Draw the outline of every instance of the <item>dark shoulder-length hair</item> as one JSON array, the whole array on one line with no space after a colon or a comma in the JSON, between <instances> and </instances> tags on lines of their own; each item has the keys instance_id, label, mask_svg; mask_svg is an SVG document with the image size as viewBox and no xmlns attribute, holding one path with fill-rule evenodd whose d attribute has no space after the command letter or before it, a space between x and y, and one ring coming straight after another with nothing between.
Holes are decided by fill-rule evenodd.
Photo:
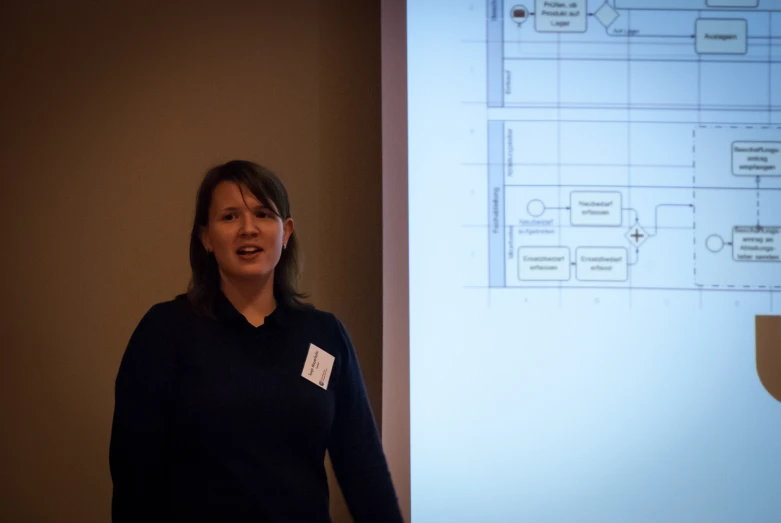
<instances>
[{"instance_id":1,"label":"dark shoulder-length hair","mask_svg":"<svg viewBox=\"0 0 781 523\"><path fill-rule=\"evenodd\" d=\"M221 286L217 262L214 255L206 251L201 240L202 228L208 226L210 209L214 190L219 183L227 181L246 186L258 200L271 209L276 209L283 221L291 217L290 206L287 192L281 181L271 170L249 161L235 160L212 168L207 172L197 192L195 213L190 241L190 262L192 274L186 295L197 313L214 318L214 303ZM305 302L306 295L298 290L300 254L295 229L288 240L286 248L282 250L280 259L274 271L273 293L278 304L293 308L308 308L312 306Z\"/></svg>"}]
</instances>

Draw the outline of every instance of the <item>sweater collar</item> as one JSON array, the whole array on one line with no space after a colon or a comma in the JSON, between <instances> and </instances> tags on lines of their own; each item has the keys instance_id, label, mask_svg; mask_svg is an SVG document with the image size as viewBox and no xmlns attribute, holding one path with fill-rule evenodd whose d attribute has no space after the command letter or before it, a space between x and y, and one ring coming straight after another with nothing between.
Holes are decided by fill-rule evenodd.
<instances>
[{"instance_id":1,"label":"sweater collar","mask_svg":"<svg viewBox=\"0 0 781 523\"><path fill-rule=\"evenodd\" d=\"M218 319L228 323L244 323L249 324L244 315L239 312L222 291L218 291L215 301L215 312ZM264 318L264 325L269 325L284 326L284 322L286 314L285 307L278 301L277 306L269 315Z\"/></svg>"}]
</instances>

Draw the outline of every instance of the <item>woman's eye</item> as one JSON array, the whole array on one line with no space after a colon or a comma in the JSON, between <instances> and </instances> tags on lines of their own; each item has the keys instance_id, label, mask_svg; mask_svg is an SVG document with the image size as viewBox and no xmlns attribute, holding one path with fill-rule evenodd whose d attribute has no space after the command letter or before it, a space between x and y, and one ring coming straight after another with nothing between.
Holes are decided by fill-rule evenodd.
<instances>
[{"instance_id":1,"label":"woman's eye","mask_svg":"<svg viewBox=\"0 0 781 523\"><path fill-rule=\"evenodd\" d=\"M233 219L234 215L232 214L227 214L223 216L223 220L229 220Z\"/></svg>"},{"instance_id":2,"label":"woman's eye","mask_svg":"<svg viewBox=\"0 0 781 523\"><path fill-rule=\"evenodd\" d=\"M259 211L255 213L258 218L265 218L269 216L269 215L267 212L263 211Z\"/></svg>"}]
</instances>

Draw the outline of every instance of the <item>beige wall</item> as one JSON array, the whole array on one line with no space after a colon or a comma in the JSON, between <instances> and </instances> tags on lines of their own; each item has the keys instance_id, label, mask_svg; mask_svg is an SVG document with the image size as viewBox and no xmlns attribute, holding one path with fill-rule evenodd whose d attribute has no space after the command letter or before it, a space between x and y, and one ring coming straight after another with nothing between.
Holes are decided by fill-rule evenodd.
<instances>
[{"instance_id":1,"label":"beige wall","mask_svg":"<svg viewBox=\"0 0 781 523\"><path fill-rule=\"evenodd\" d=\"M5 2L0 11L0 51L3 55L0 217L3 229L0 388L0 464L0 520L19 522L106 522L109 518L111 486L107 459L115 372L130 333L149 306L183 291L188 277L187 245L195 188L206 167L233 158L252 159L276 169L288 186L306 258L305 286L318 306L338 313L354 338L377 417L381 395L381 234L379 1L285 2L257 1L160 3L156 2L78 2ZM334 495L334 521L346 521L344 504Z\"/></svg>"}]
</instances>

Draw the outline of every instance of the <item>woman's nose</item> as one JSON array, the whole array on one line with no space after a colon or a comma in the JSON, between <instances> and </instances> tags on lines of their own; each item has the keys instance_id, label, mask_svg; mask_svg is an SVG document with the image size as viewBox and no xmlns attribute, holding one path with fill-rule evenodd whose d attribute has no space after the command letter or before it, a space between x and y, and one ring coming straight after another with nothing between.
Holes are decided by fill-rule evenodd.
<instances>
[{"instance_id":1,"label":"woman's nose","mask_svg":"<svg viewBox=\"0 0 781 523\"><path fill-rule=\"evenodd\" d=\"M255 221L253 213L245 213L242 215L239 233L245 235L254 235L258 233L259 229Z\"/></svg>"}]
</instances>

